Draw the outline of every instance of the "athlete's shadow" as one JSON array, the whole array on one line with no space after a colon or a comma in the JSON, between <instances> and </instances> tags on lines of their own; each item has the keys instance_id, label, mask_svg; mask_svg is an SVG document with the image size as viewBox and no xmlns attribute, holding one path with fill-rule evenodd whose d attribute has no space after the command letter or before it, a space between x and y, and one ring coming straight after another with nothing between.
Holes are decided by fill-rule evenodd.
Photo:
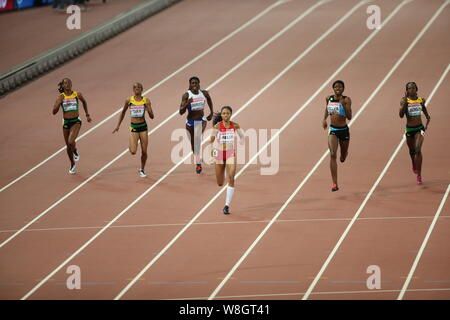
<instances>
[{"instance_id":1,"label":"athlete's shadow","mask_svg":"<svg viewBox=\"0 0 450 320\"><path fill-rule=\"evenodd\" d=\"M135 172L137 175L138 169L139 168L135 165L124 165L126 166L121 166L110 168L108 168L104 171L97 177L96 178L100 177L102 178L108 175L117 175L122 173L129 172L130 174Z\"/></svg>"},{"instance_id":2,"label":"athlete's shadow","mask_svg":"<svg viewBox=\"0 0 450 320\"><path fill-rule=\"evenodd\" d=\"M441 179L435 180L425 181L422 185L418 185L413 183L407 183L399 185L386 187L378 187L375 191L378 196L388 196L394 194L392 193L399 194L409 194L417 192L423 192L437 194L443 194L448 186L449 182L448 180Z\"/></svg>"},{"instance_id":3,"label":"athlete's shadow","mask_svg":"<svg viewBox=\"0 0 450 320\"><path fill-rule=\"evenodd\" d=\"M276 211L284 204L281 202L275 202L273 203L266 203L258 205L251 206L247 206L240 208L240 211L245 212L253 212L262 213L260 212L265 211L269 210L272 212Z\"/></svg>"},{"instance_id":4,"label":"athlete's shadow","mask_svg":"<svg viewBox=\"0 0 450 320\"><path fill-rule=\"evenodd\" d=\"M333 212L339 206L336 201L347 201L352 203L357 202L365 195L363 192L355 192L350 194L343 192L341 190L332 194L332 198L326 198L328 199L320 198L311 198L301 197L301 196L294 200L293 199L286 209L288 210L290 206L292 209L298 208L298 211L314 211L316 210Z\"/></svg>"}]
</instances>

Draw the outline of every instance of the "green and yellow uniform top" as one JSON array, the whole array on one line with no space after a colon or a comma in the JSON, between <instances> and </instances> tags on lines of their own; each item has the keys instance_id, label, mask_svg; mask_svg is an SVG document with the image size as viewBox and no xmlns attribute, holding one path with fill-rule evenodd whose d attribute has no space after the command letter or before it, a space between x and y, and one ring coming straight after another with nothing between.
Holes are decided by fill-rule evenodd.
<instances>
[{"instance_id":1,"label":"green and yellow uniform top","mask_svg":"<svg viewBox=\"0 0 450 320\"><path fill-rule=\"evenodd\" d=\"M416 98L418 99L413 99L407 98L407 109L406 116L409 117L420 117L422 113L422 107L423 99L420 97Z\"/></svg>"},{"instance_id":2,"label":"green and yellow uniform top","mask_svg":"<svg viewBox=\"0 0 450 320\"><path fill-rule=\"evenodd\" d=\"M61 105L63 112L78 112L79 108L78 97L78 93L75 91L73 91L71 95L66 95L64 92L60 94L63 96L63 101L61 104Z\"/></svg>"},{"instance_id":3,"label":"green and yellow uniform top","mask_svg":"<svg viewBox=\"0 0 450 320\"><path fill-rule=\"evenodd\" d=\"M148 100L146 97L142 97L142 100L138 101L135 100L134 96L131 96L129 99L130 116L134 118L140 118L144 117L145 111L145 104L149 103L148 102Z\"/></svg>"}]
</instances>

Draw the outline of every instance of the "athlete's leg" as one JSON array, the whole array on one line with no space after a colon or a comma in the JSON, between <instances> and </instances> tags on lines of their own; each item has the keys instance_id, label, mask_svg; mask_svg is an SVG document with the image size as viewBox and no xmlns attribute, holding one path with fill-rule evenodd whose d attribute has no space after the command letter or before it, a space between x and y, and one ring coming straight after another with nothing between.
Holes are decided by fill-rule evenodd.
<instances>
[{"instance_id":1,"label":"athlete's leg","mask_svg":"<svg viewBox=\"0 0 450 320\"><path fill-rule=\"evenodd\" d=\"M148 143L148 134L147 130L145 131L139 132L139 138L141 145L141 169L143 170L145 169L145 165L148 157L147 155Z\"/></svg>"},{"instance_id":2,"label":"athlete's leg","mask_svg":"<svg viewBox=\"0 0 450 320\"><path fill-rule=\"evenodd\" d=\"M70 129L67 129L63 128L63 134L66 145L66 150L72 167L75 163L73 156L73 151L72 153L70 142L69 144Z\"/></svg>"},{"instance_id":3,"label":"athlete's leg","mask_svg":"<svg viewBox=\"0 0 450 320\"><path fill-rule=\"evenodd\" d=\"M413 172L416 173L417 173L417 169L415 163L415 137L410 137L406 136L406 142L408 147L411 160L412 164Z\"/></svg>"},{"instance_id":4,"label":"athlete's leg","mask_svg":"<svg viewBox=\"0 0 450 320\"><path fill-rule=\"evenodd\" d=\"M233 160L233 162L231 163L227 163L226 165L227 179L228 184L227 189L226 202L225 206L230 206L231 201L234 193L234 189L235 183L234 185L235 179L234 181L236 169L236 165Z\"/></svg>"},{"instance_id":5,"label":"athlete's leg","mask_svg":"<svg viewBox=\"0 0 450 320\"><path fill-rule=\"evenodd\" d=\"M202 134L206 125L206 123L202 121L194 121L194 128L193 132L194 140L192 144L193 144L193 152L196 165L201 164L201 158L200 156L201 152Z\"/></svg>"},{"instance_id":6,"label":"athlete's leg","mask_svg":"<svg viewBox=\"0 0 450 320\"><path fill-rule=\"evenodd\" d=\"M422 162L423 159L421 150L424 139L424 138L420 132L419 132L414 136L415 154L415 167L417 171L417 175L420 176L421 176L421 172Z\"/></svg>"},{"instance_id":7,"label":"athlete's leg","mask_svg":"<svg viewBox=\"0 0 450 320\"><path fill-rule=\"evenodd\" d=\"M234 181L235 183L234 176L235 178L236 166L235 159L233 156L233 160L230 164L229 161L229 159L227 159L226 166L227 182L229 187L234 187Z\"/></svg>"},{"instance_id":8,"label":"athlete's leg","mask_svg":"<svg viewBox=\"0 0 450 320\"><path fill-rule=\"evenodd\" d=\"M68 138L68 142L71 147L72 151L72 155L75 150L76 152L76 143L75 141L78 136L81 127L81 123L75 123L70 129L70 133Z\"/></svg>"},{"instance_id":9,"label":"athlete's leg","mask_svg":"<svg viewBox=\"0 0 450 320\"><path fill-rule=\"evenodd\" d=\"M187 124L186 124L185 128L186 128L188 138L190 139L191 145L191 149L193 153L194 151L194 127Z\"/></svg>"},{"instance_id":10,"label":"athlete's leg","mask_svg":"<svg viewBox=\"0 0 450 320\"><path fill-rule=\"evenodd\" d=\"M132 155L135 155L137 151L137 146L139 138L139 133L137 132L130 132L129 145L129 150Z\"/></svg>"},{"instance_id":11,"label":"athlete's leg","mask_svg":"<svg viewBox=\"0 0 450 320\"><path fill-rule=\"evenodd\" d=\"M331 134L329 134L328 139L328 143L330 154L330 168L333 184L337 186L337 160L336 162L337 155L338 143L338 139L335 135Z\"/></svg>"},{"instance_id":12,"label":"athlete's leg","mask_svg":"<svg viewBox=\"0 0 450 320\"><path fill-rule=\"evenodd\" d=\"M202 132L203 134L205 130L207 125L207 121L202 121Z\"/></svg>"},{"instance_id":13,"label":"athlete's leg","mask_svg":"<svg viewBox=\"0 0 450 320\"><path fill-rule=\"evenodd\" d=\"M199 131L200 126L197 121L193 121L193 126L189 126L186 122L186 129L189 140L190 138L191 145L191 149L194 155L194 160L196 164L196 171L198 174L201 173L202 167L201 169L198 152L199 154L199 149L195 149L199 146L197 145L196 147L196 139L195 139L197 131ZM196 131L194 126L195 126L199 127ZM200 138L200 144L201 142L201 137ZM201 132L200 135L201 136Z\"/></svg>"},{"instance_id":14,"label":"athlete's leg","mask_svg":"<svg viewBox=\"0 0 450 320\"><path fill-rule=\"evenodd\" d=\"M215 166L216 179L218 186L223 186L224 182L225 166L227 165L223 164L216 163Z\"/></svg>"},{"instance_id":15,"label":"athlete's leg","mask_svg":"<svg viewBox=\"0 0 450 320\"><path fill-rule=\"evenodd\" d=\"M340 161L343 162L345 161L347 156L348 156L348 152L349 144L350 140L340 140L339 138L340 154Z\"/></svg>"}]
</instances>

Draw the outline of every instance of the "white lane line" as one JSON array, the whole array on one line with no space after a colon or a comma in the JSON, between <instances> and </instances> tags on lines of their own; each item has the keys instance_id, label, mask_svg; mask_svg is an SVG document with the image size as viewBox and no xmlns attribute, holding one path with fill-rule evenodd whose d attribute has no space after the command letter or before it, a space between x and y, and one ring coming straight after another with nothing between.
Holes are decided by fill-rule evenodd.
<instances>
[{"instance_id":1,"label":"white lane line","mask_svg":"<svg viewBox=\"0 0 450 320\"><path fill-rule=\"evenodd\" d=\"M352 218L312 218L308 219L288 219L290 220L277 219L274 223L313 222L327 222L346 221L350 221ZM216 225L239 224L257 224L270 222L270 220L247 220L243 221L222 221L200 222L194 222L193 225ZM54 231L75 230L101 229L104 226L85 226L83 227L65 227L43 228L28 229L24 232ZM125 225L110 226L111 229L120 228L138 228L161 227L182 226L186 223L168 223L166 224L147 224ZM434 216L417 216L405 217L400 216L398 217L369 217L359 218L356 220L388 220L419 219L432 220ZM0 230L0 233L8 233L15 232L18 230ZM439 219L450 218L450 216L438 216Z\"/></svg>"},{"instance_id":2,"label":"white lane line","mask_svg":"<svg viewBox=\"0 0 450 320\"><path fill-rule=\"evenodd\" d=\"M25 300L32 294L65 265L91 243L111 225L117 220L126 212L137 203L187 159L192 155L191 151L187 156L174 166L154 184L150 187L123 210L112 220L106 225L102 229L75 252L59 266L54 270L23 297L20 299ZM335 29L358 8L369 1L364 0L359 3L326 32L320 37L295 59L282 71L260 90L235 113L236 116L254 101L258 97L277 81L300 60L304 57L319 43L330 33ZM196 219L195 217L177 234L176 238L178 238L192 223ZM254 156L254 160L263 149L275 139L276 135L272 138L258 154ZM163 250L167 250L177 239L173 239ZM162 255L161 251L157 256L155 262ZM244 167L245 169L251 162L251 161ZM204 143L209 139L205 139L202 143ZM304 106L297 114L306 106L306 103ZM135 281L141 277L137 277ZM198 216L202 213L195 215Z\"/></svg>"},{"instance_id":3,"label":"white lane line","mask_svg":"<svg viewBox=\"0 0 450 320\"><path fill-rule=\"evenodd\" d=\"M210 47L181 67L172 73L149 89L142 94L145 95L154 90L172 78L179 73L187 68L213 50L249 26L272 10L281 4L285 3L285 0L279 0L271 5L247 22ZM0 189L1 193L15 183L19 181L26 176L50 160L60 153L66 150L66 146L64 146L47 158L23 174ZM75 141L78 141L117 115L121 112L122 108L120 108L109 116L79 136ZM163 125L176 115L177 115L179 111L175 112L161 123L160 125Z\"/></svg>"},{"instance_id":4,"label":"white lane line","mask_svg":"<svg viewBox=\"0 0 450 320\"><path fill-rule=\"evenodd\" d=\"M266 297L289 296L297 296L304 295L304 292L299 292L295 293L285 293L263 294L245 295L223 296L217 296L216 299L225 299L248 298ZM320 295L343 294L349 294L372 293L395 293L401 290L384 290L380 289L380 290L351 291L341 291L319 292L315 292L310 295ZM450 291L450 288L431 288L427 289L412 289L406 290L409 292L421 292L444 291ZM189 297L185 298L163 299L164 300L205 300L209 297Z\"/></svg>"},{"instance_id":5,"label":"white lane line","mask_svg":"<svg viewBox=\"0 0 450 320\"><path fill-rule=\"evenodd\" d=\"M403 286L397 299L398 300L402 300L411 280L416 268L425 248L439 216L443 208L449 193L450 189L450 184L449 184L443 197L437 211L424 239L417 255L412 266L405 282Z\"/></svg>"},{"instance_id":6,"label":"white lane line","mask_svg":"<svg viewBox=\"0 0 450 320\"><path fill-rule=\"evenodd\" d=\"M317 162L311 170L302 181L288 199L278 211L269 223L250 246L217 287L210 296L208 300L214 299L217 294L250 253L256 245L262 238L292 200L306 183L328 154L328 149ZM356 55L382 28L375 30L358 48L346 61L316 92L312 97L312 98L318 95L329 83ZM407 0L399 4L395 9L383 22L382 27L384 27L395 15L405 5L411 1ZM359 114L363 112L371 100L375 96L372 94L371 96L361 108L353 119L358 118ZM374 93L378 91L382 87L379 85ZM306 102L310 104L311 99ZM384 85L384 82L379 83ZM348 125L351 126L352 122Z\"/></svg>"},{"instance_id":7,"label":"white lane line","mask_svg":"<svg viewBox=\"0 0 450 320\"><path fill-rule=\"evenodd\" d=\"M249 60L282 35L294 26L318 7L333 0L322 0L317 2L288 25L268 40L240 62L223 75L206 89L209 90L219 83ZM62 197L45 210L38 215L10 237L0 244L0 248L1 248L25 230L32 224L45 215L55 207L96 177L124 155L128 153L128 147L126 149L87 179ZM174 116L179 115L178 111L149 131L149 136L161 127ZM186 159L190 157L191 153L183 159L183 162L178 163L178 165L183 163ZM236 116L242 110L238 110L235 114ZM168 176L167 172L164 177Z\"/></svg>"},{"instance_id":8,"label":"white lane line","mask_svg":"<svg viewBox=\"0 0 450 320\"><path fill-rule=\"evenodd\" d=\"M404 143L406 137L402 136L402 138L400 142L381 173L377 179L369 192L366 196L363 202L348 225L325 262L314 280L311 284L306 294L302 298L302 300L306 300L311 293L318 281L321 277L334 255L349 232L354 223L365 206L374 191L382 179L396 156ZM426 26L419 35L423 35L425 32L431 25L443 10L450 0L447 0L438 10L434 15L428 22ZM428 99L427 105L429 105L433 96L430 93L430 97ZM421 38L418 36L413 43L414 44ZM439 86L443 82L439 81L435 88ZM448 72L449 68L447 67L444 73L445 74ZM434 88L432 94L436 91Z\"/></svg>"}]
</instances>

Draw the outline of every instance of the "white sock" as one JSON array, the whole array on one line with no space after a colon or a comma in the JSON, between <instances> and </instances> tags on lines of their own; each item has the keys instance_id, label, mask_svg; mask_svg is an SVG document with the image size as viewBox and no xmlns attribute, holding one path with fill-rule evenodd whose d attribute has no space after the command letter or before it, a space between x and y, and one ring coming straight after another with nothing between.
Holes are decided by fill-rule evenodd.
<instances>
[{"instance_id":1,"label":"white sock","mask_svg":"<svg viewBox=\"0 0 450 320\"><path fill-rule=\"evenodd\" d=\"M226 202L226 206L229 206L231 202L234 192L234 187L229 187L228 185L227 189Z\"/></svg>"}]
</instances>

